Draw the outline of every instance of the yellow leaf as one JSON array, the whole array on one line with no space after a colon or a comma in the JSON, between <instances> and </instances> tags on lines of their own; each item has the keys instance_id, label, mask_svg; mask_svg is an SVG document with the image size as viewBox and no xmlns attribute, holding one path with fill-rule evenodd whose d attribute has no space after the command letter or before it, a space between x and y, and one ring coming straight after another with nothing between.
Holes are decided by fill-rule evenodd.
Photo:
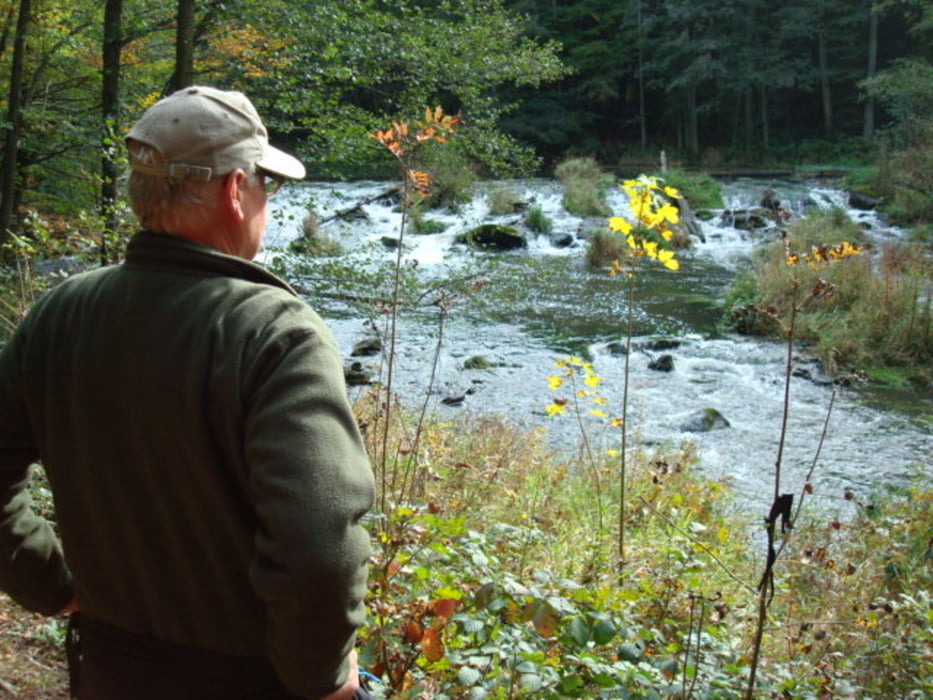
<instances>
[{"instance_id":1,"label":"yellow leaf","mask_svg":"<svg viewBox=\"0 0 933 700\"><path fill-rule=\"evenodd\" d=\"M621 217L613 217L609 219L609 226L610 230L616 231L626 235L630 233L633 227L628 221Z\"/></svg>"}]
</instances>

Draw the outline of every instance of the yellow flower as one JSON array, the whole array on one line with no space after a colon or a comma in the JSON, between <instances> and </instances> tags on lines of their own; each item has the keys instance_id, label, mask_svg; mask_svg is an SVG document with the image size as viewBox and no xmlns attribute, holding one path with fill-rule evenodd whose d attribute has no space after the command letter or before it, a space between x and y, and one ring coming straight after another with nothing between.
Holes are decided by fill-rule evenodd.
<instances>
[{"instance_id":1,"label":"yellow flower","mask_svg":"<svg viewBox=\"0 0 933 700\"><path fill-rule=\"evenodd\" d=\"M563 379L559 376L547 376L548 388L553 390L559 388L563 383Z\"/></svg>"},{"instance_id":2,"label":"yellow flower","mask_svg":"<svg viewBox=\"0 0 933 700\"><path fill-rule=\"evenodd\" d=\"M681 198L679 191L675 188L668 186L664 186L663 190L666 196L677 198Z\"/></svg>"},{"instance_id":3,"label":"yellow flower","mask_svg":"<svg viewBox=\"0 0 933 700\"><path fill-rule=\"evenodd\" d=\"M556 403L552 403L546 407L547 416L552 417L556 415L564 413L564 406Z\"/></svg>"},{"instance_id":4,"label":"yellow flower","mask_svg":"<svg viewBox=\"0 0 933 700\"><path fill-rule=\"evenodd\" d=\"M607 413L601 410L597 409L590 409L590 413L595 416L601 418L609 417Z\"/></svg>"},{"instance_id":5,"label":"yellow flower","mask_svg":"<svg viewBox=\"0 0 933 700\"><path fill-rule=\"evenodd\" d=\"M600 377L590 372L586 378L583 381L584 384L591 387L597 387L601 381L602 381Z\"/></svg>"},{"instance_id":6,"label":"yellow flower","mask_svg":"<svg viewBox=\"0 0 933 700\"><path fill-rule=\"evenodd\" d=\"M608 457L616 458L620 456L620 452L618 450L612 449L608 449L605 453Z\"/></svg>"},{"instance_id":7,"label":"yellow flower","mask_svg":"<svg viewBox=\"0 0 933 700\"><path fill-rule=\"evenodd\" d=\"M609 229L615 231L622 233L624 235L628 235L631 231L633 227L628 221L621 217L612 217L609 221Z\"/></svg>"}]
</instances>

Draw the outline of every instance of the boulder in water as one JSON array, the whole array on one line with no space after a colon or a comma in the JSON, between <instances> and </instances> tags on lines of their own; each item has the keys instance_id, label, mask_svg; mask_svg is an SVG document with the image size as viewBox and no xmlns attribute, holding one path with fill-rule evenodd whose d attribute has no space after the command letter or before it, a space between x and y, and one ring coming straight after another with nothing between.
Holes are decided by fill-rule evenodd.
<instances>
[{"instance_id":1,"label":"boulder in water","mask_svg":"<svg viewBox=\"0 0 933 700\"><path fill-rule=\"evenodd\" d=\"M681 426L681 430L688 432L709 432L715 430L728 428L732 426L727 419L717 410L713 408L703 408L691 415Z\"/></svg>"},{"instance_id":2,"label":"boulder in water","mask_svg":"<svg viewBox=\"0 0 933 700\"><path fill-rule=\"evenodd\" d=\"M456 241L471 247L489 250L509 250L527 247L527 240L516 228L497 224L482 224L458 236Z\"/></svg>"}]
</instances>

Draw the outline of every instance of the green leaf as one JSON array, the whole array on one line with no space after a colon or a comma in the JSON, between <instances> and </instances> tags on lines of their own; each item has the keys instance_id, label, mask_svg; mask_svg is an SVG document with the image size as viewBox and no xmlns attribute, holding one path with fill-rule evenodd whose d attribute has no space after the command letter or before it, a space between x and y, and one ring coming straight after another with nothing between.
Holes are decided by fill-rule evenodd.
<instances>
[{"instance_id":1,"label":"green leaf","mask_svg":"<svg viewBox=\"0 0 933 700\"><path fill-rule=\"evenodd\" d=\"M568 629L568 634L572 642L578 647L584 647L590 639L590 628L584 619L580 617L575 617L570 622Z\"/></svg>"},{"instance_id":2,"label":"green leaf","mask_svg":"<svg viewBox=\"0 0 933 700\"><path fill-rule=\"evenodd\" d=\"M482 677L481 672L475 668L464 666L459 669L457 676L459 683L465 686L471 686L477 683Z\"/></svg>"},{"instance_id":3,"label":"green leaf","mask_svg":"<svg viewBox=\"0 0 933 700\"><path fill-rule=\"evenodd\" d=\"M600 620L593 626L593 641L598 645L605 645L612 641L616 635L617 631L614 625L609 620Z\"/></svg>"}]
</instances>

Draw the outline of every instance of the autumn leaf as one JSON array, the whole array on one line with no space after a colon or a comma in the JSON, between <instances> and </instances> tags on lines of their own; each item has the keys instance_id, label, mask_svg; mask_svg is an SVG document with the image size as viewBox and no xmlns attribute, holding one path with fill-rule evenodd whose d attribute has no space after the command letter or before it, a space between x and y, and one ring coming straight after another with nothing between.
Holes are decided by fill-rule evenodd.
<instances>
[{"instance_id":1,"label":"autumn leaf","mask_svg":"<svg viewBox=\"0 0 933 700\"><path fill-rule=\"evenodd\" d=\"M427 660L433 662L440 661L444 656L445 652L443 644L438 630L434 628L429 628L424 634L421 640L421 649L422 653Z\"/></svg>"}]
</instances>

